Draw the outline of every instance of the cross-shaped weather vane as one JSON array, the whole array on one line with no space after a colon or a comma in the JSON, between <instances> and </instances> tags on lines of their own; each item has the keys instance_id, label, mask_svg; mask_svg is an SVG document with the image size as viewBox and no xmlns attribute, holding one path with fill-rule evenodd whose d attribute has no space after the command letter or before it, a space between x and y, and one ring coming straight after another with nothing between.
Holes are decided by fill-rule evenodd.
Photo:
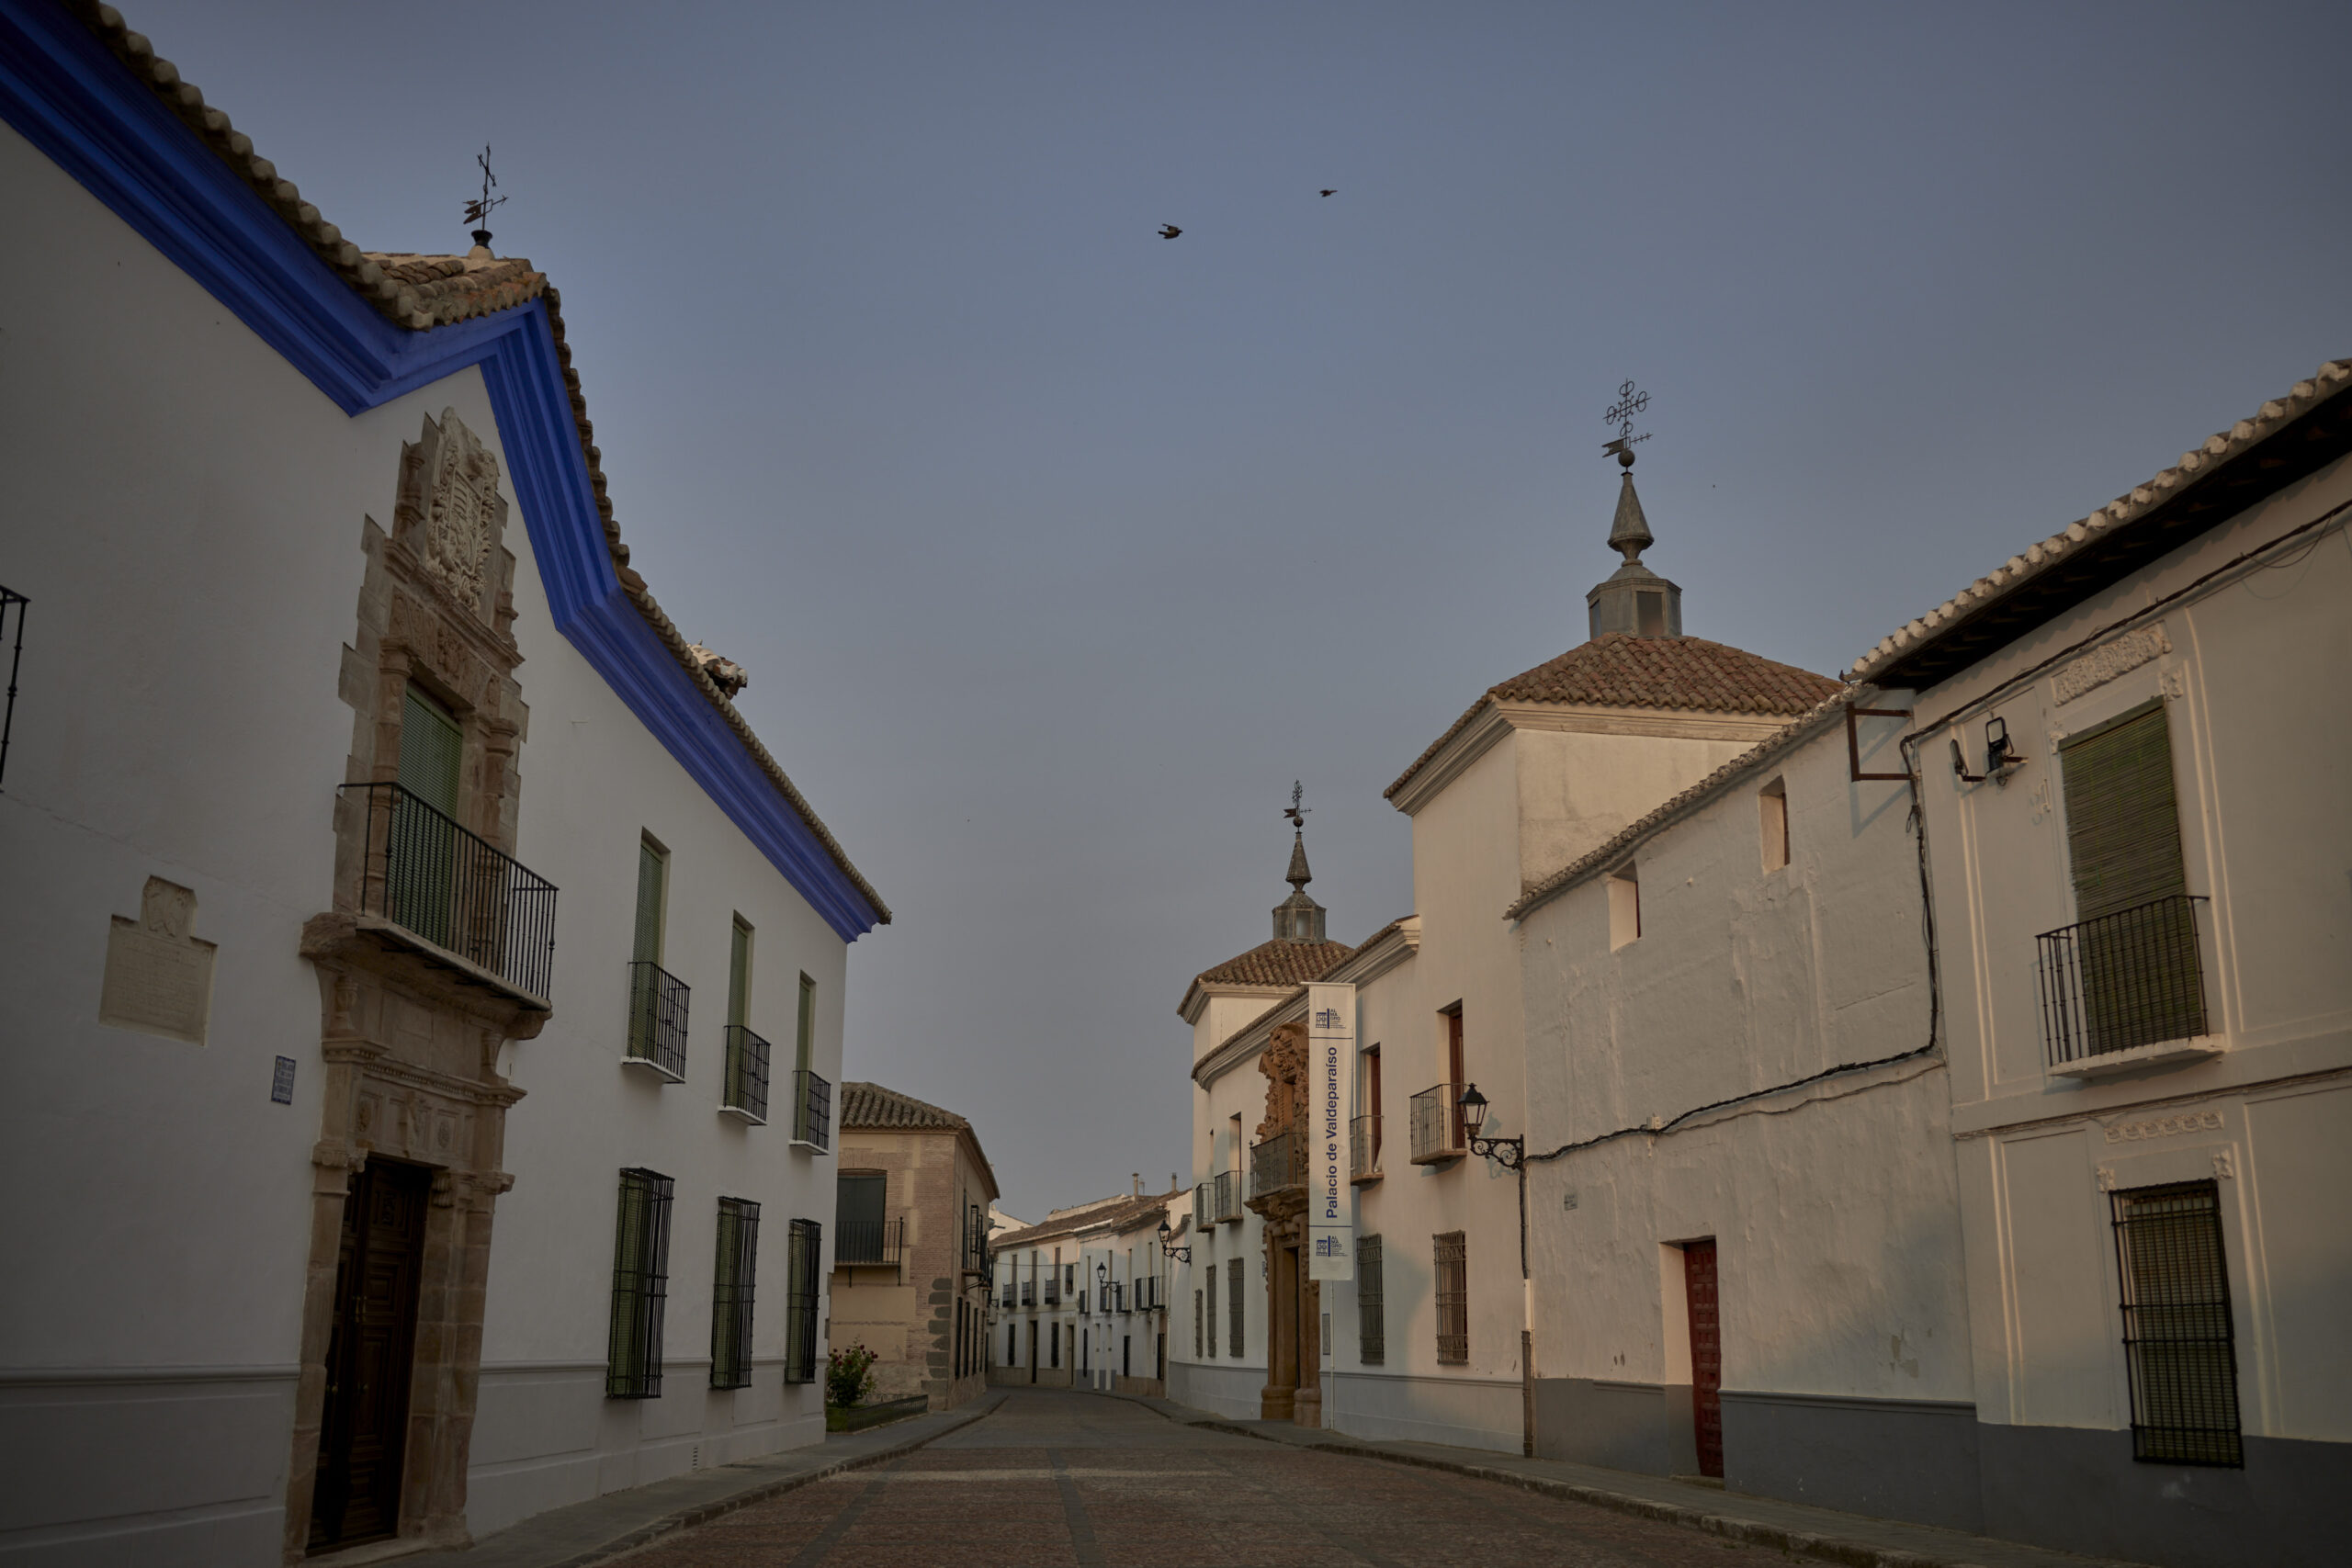
<instances>
[{"instance_id":1,"label":"cross-shaped weather vane","mask_svg":"<svg viewBox=\"0 0 2352 1568\"><path fill-rule=\"evenodd\" d=\"M1605 412L1604 422L1617 429L1617 437L1604 445L1603 452L1614 455L1622 467L1629 469L1634 462L1634 445L1649 438L1649 433L1634 435L1633 430L1635 416L1647 409L1649 401L1648 392L1637 390L1634 382L1629 379L1621 384L1618 400Z\"/></svg>"},{"instance_id":2,"label":"cross-shaped weather vane","mask_svg":"<svg viewBox=\"0 0 2352 1568\"><path fill-rule=\"evenodd\" d=\"M492 197L491 192L498 184L490 165L491 147L487 144L476 159L483 178L480 197L466 202L464 219L477 243L486 245L491 238L486 227L491 211L509 199L503 196Z\"/></svg>"},{"instance_id":3,"label":"cross-shaped weather vane","mask_svg":"<svg viewBox=\"0 0 2352 1568\"><path fill-rule=\"evenodd\" d=\"M1303 817L1313 808L1305 808L1301 804L1303 797L1303 783L1295 780L1291 806L1282 812L1283 816L1293 822L1295 827L1303 829Z\"/></svg>"}]
</instances>

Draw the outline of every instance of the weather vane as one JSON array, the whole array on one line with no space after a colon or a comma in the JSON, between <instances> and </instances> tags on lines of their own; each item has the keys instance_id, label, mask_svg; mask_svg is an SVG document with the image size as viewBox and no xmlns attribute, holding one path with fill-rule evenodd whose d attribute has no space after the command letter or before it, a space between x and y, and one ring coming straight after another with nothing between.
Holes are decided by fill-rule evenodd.
<instances>
[{"instance_id":1,"label":"weather vane","mask_svg":"<svg viewBox=\"0 0 2352 1568\"><path fill-rule=\"evenodd\" d=\"M490 160L492 150L487 143L477 160L482 177L481 196L466 203L463 216L477 243L487 245L491 237L486 227L491 212L508 199L505 196L492 197L491 193L498 183L491 168Z\"/></svg>"},{"instance_id":2,"label":"weather vane","mask_svg":"<svg viewBox=\"0 0 2352 1568\"><path fill-rule=\"evenodd\" d=\"M1622 467L1629 469L1634 462L1634 445L1649 438L1648 432L1636 436L1632 433L1635 416L1647 409L1650 395L1637 389L1630 378L1620 385L1618 400L1604 412L1604 422L1617 429L1617 436L1604 446L1603 452L1614 455Z\"/></svg>"},{"instance_id":3,"label":"weather vane","mask_svg":"<svg viewBox=\"0 0 2352 1568\"><path fill-rule=\"evenodd\" d=\"M1283 816L1293 822L1295 827L1303 830L1303 816L1312 809L1302 807L1303 793L1303 783L1295 780L1291 806L1282 812Z\"/></svg>"}]
</instances>

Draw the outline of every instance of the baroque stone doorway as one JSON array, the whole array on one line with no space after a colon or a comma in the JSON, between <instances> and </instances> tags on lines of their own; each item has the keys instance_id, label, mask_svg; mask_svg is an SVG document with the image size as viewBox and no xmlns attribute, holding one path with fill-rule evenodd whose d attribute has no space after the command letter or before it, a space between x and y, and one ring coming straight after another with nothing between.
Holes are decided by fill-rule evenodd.
<instances>
[{"instance_id":1,"label":"baroque stone doorway","mask_svg":"<svg viewBox=\"0 0 2352 1568\"><path fill-rule=\"evenodd\" d=\"M1252 1151L1249 1207L1263 1218L1267 1292L1267 1380L1261 1390L1261 1418L1321 1427L1319 1284L1307 1277L1304 1166L1295 1145L1306 1126L1306 1028L1292 1022L1274 1028L1259 1065L1268 1079L1266 1117L1258 1128L1259 1143Z\"/></svg>"}]
</instances>

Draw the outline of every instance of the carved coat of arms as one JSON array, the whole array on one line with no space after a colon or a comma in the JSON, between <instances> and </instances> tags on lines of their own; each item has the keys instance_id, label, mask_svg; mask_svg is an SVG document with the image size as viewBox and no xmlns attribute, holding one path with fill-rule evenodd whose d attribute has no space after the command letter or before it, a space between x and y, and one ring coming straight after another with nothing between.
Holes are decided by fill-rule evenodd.
<instances>
[{"instance_id":1,"label":"carved coat of arms","mask_svg":"<svg viewBox=\"0 0 2352 1568\"><path fill-rule=\"evenodd\" d=\"M479 604L484 587L484 575L492 527L500 508L497 461L451 412L445 414L437 469L429 491L422 560L425 571L462 604Z\"/></svg>"}]
</instances>

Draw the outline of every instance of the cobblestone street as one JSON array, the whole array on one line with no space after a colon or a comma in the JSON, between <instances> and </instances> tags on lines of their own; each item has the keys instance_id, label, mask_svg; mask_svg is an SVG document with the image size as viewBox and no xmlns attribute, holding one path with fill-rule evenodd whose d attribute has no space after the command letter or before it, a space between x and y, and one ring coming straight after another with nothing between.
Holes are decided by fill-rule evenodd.
<instances>
[{"instance_id":1,"label":"cobblestone street","mask_svg":"<svg viewBox=\"0 0 2352 1568\"><path fill-rule=\"evenodd\" d=\"M673 1537L628 1559L632 1568L1038 1568L1101 1563L1114 1568L1207 1568L1262 1564L1294 1568L1563 1565L1577 1568L1732 1568L1788 1561L1781 1553L1489 1483L1402 1465L1303 1450L1177 1425L1126 1400L1055 1391L1014 1390L997 1412L904 1458L817 1483Z\"/></svg>"}]
</instances>

